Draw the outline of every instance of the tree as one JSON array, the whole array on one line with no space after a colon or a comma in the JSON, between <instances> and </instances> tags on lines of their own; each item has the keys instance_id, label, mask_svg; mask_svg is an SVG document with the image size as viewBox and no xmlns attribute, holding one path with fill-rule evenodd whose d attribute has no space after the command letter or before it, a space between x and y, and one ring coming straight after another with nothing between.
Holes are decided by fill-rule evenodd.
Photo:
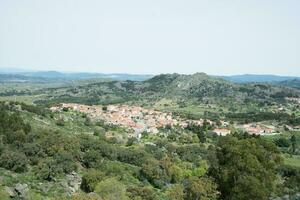
<instances>
[{"instance_id":1,"label":"tree","mask_svg":"<svg viewBox=\"0 0 300 200\"><path fill-rule=\"evenodd\" d=\"M91 118L90 117L86 117L85 120L84 124L87 126L91 126L92 125Z\"/></svg>"},{"instance_id":2,"label":"tree","mask_svg":"<svg viewBox=\"0 0 300 200\"><path fill-rule=\"evenodd\" d=\"M92 192L94 191L97 184L98 183L104 178L104 174L100 171L94 169L90 169L84 174L82 178L81 189L86 192Z\"/></svg>"},{"instance_id":3,"label":"tree","mask_svg":"<svg viewBox=\"0 0 300 200\"><path fill-rule=\"evenodd\" d=\"M167 171L158 161L153 159L154 160L149 160L145 163L142 166L141 173L140 171L141 179L142 179L146 178L153 186L159 188L163 188L166 183L170 182L170 179L172 179L168 176Z\"/></svg>"},{"instance_id":4,"label":"tree","mask_svg":"<svg viewBox=\"0 0 300 200\"><path fill-rule=\"evenodd\" d=\"M289 147L291 143L290 142L288 139L284 138L280 138L276 140L275 139L275 144L279 147Z\"/></svg>"},{"instance_id":5,"label":"tree","mask_svg":"<svg viewBox=\"0 0 300 200\"><path fill-rule=\"evenodd\" d=\"M252 138L240 139L230 136L221 138L217 145L217 157L218 163L210 168L210 173L215 179L219 187L221 194L221 198L225 200L239 200L258 199L265 200L269 199L270 195L273 191L276 178L276 168L280 165L282 160L278 151L274 143L258 138Z\"/></svg>"},{"instance_id":6,"label":"tree","mask_svg":"<svg viewBox=\"0 0 300 200\"><path fill-rule=\"evenodd\" d=\"M17 172L25 172L27 169L28 160L24 153L17 152L11 151L3 151L0 157L0 167Z\"/></svg>"},{"instance_id":7,"label":"tree","mask_svg":"<svg viewBox=\"0 0 300 200\"><path fill-rule=\"evenodd\" d=\"M57 121L56 120L56 125L59 126L64 126L65 125L65 121L63 117L61 115Z\"/></svg>"},{"instance_id":8,"label":"tree","mask_svg":"<svg viewBox=\"0 0 300 200\"><path fill-rule=\"evenodd\" d=\"M95 192L101 196L103 200L127 200L128 198L126 195L126 189L124 185L118 180L115 178L109 178L100 182L96 185Z\"/></svg>"},{"instance_id":9,"label":"tree","mask_svg":"<svg viewBox=\"0 0 300 200\"><path fill-rule=\"evenodd\" d=\"M292 153L295 153L296 149L296 146L297 140L295 135L292 135L290 139L292 146Z\"/></svg>"},{"instance_id":10,"label":"tree","mask_svg":"<svg viewBox=\"0 0 300 200\"><path fill-rule=\"evenodd\" d=\"M183 180L184 176L184 172L183 169L182 169L176 165L174 163L172 166L168 168L168 173L171 177L171 182L173 183L177 183Z\"/></svg>"},{"instance_id":11,"label":"tree","mask_svg":"<svg viewBox=\"0 0 300 200\"><path fill-rule=\"evenodd\" d=\"M190 177L188 180L187 186L186 189L186 194L185 199L188 200L213 200L218 198L219 191L218 193L217 188L217 186L211 179L203 177L200 178L196 177Z\"/></svg>"},{"instance_id":12,"label":"tree","mask_svg":"<svg viewBox=\"0 0 300 200\"><path fill-rule=\"evenodd\" d=\"M54 180L57 176L63 173L63 169L57 165L54 159L50 158L46 158L42 160L41 160L38 165L36 169L36 173L38 177L45 180L50 181Z\"/></svg>"},{"instance_id":13,"label":"tree","mask_svg":"<svg viewBox=\"0 0 300 200\"><path fill-rule=\"evenodd\" d=\"M130 199L135 200L159 200L159 199L156 194L152 187L148 186L149 187L131 187L127 188L127 194Z\"/></svg>"},{"instance_id":14,"label":"tree","mask_svg":"<svg viewBox=\"0 0 300 200\"><path fill-rule=\"evenodd\" d=\"M69 152L64 151L60 151L54 156L55 162L55 164L62 169L64 173L70 173L77 170L77 166L72 156Z\"/></svg>"},{"instance_id":15,"label":"tree","mask_svg":"<svg viewBox=\"0 0 300 200\"><path fill-rule=\"evenodd\" d=\"M99 168L99 167L101 164L103 159L100 154L100 153L94 150L89 150L91 151L86 152L83 157L83 162L84 166L86 166L88 168Z\"/></svg>"},{"instance_id":16,"label":"tree","mask_svg":"<svg viewBox=\"0 0 300 200\"><path fill-rule=\"evenodd\" d=\"M107 106L103 106L102 109L105 113L108 109Z\"/></svg>"},{"instance_id":17,"label":"tree","mask_svg":"<svg viewBox=\"0 0 300 200\"><path fill-rule=\"evenodd\" d=\"M204 130L200 130L198 133L198 137L201 143L205 143L206 142L206 138Z\"/></svg>"},{"instance_id":18,"label":"tree","mask_svg":"<svg viewBox=\"0 0 300 200\"><path fill-rule=\"evenodd\" d=\"M7 134L5 136L4 141L9 144L14 144L18 146L19 146L23 143L25 142L26 138L25 132L22 130L19 130L15 131L7 132Z\"/></svg>"},{"instance_id":19,"label":"tree","mask_svg":"<svg viewBox=\"0 0 300 200\"><path fill-rule=\"evenodd\" d=\"M184 189L183 185L179 184L174 184L176 185L173 185L169 188L166 190L166 195L168 200L184 200Z\"/></svg>"},{"instance_id":20,"label":"tree","mask_svg":"<svg viewBox=\"0 0 300 200\"><path fill-rule=\"evenodd\" d=\"M126 145L127 146L132 146L134 144L138 143L138 139L134 137L130 137L132 138L128 138Z\"/></svg>"}]
</instances>

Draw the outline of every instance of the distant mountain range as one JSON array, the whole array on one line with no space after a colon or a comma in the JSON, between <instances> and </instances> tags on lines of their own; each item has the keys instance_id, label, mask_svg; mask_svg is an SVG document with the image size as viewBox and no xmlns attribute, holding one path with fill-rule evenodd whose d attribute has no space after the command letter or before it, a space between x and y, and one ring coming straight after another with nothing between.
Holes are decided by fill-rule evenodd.
<instances>
[{"instance_id":1,"label":"distant mountain range","mask_svg":"<svg viewBox=\"0 0 300 200\"><path fill-rule=\"evenodd\" d=\"M86 79L97 78L106 79L119 80L123 80L142 81L150 78L154 76L152 75L134 74L123 74L113 73L109 74L99 73L89 73L87 72L69 73L54 71L27 71L16 69L8 69L4 68L6 69L0 69L0 82L4 80L8 80L10 77L15 81L19 82L26 81L41 81L41 79L47 79L47 81L55 79L62 79L71 80Z\"/></svg>"},{"instance_id":2,"label":"distant mountain range","mask_svg":"<svg viewBox=\"0 0 300 200\"><path fill-rule=\"evenodd\" d=\"M67 72L49 71L27 71L23 69L11 68L0 68L0 74L19 75L15 79L28 81L32 78L36 78L32 80L38 80L42 78L51 79L66 79L70 80L79 79L102 78L117 80L122 80L143 81L151 78L155 76L153 75L136 74L114 73L107 74L103 73L76 72L72 73ZM242 75L220 76L215 76L215 77L224 79L235 83L268 82L277 82L293 80L300 80L300 77L292 76L265 75L251 74L246 74ZM0 76L0 81L2 80L3 76ZM7 76L4 78L8 78Z\"/></svg>"},{"instance_id":3,"label":"distant mountain range","mask_svg":"<svg viewBox=\"0 0 300 200\"><path fill-rule=\"evenodd\" d=\"M259 82L278 82L282 81L298 79L300 80L300 77L292 76L286 76L270 75L266 75L248 74L243 74L245 75L240 75L224 76L220 76L221 78L237 83L242 83Z\"/></svg>"}]
</instances>

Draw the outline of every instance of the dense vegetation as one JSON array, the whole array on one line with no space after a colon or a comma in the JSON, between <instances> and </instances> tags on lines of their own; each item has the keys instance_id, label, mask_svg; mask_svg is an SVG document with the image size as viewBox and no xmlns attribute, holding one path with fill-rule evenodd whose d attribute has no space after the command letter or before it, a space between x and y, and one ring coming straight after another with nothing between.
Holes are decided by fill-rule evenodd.
<instances>
[{"instance_id":1,"label":"dense vegetation","mask_svg":"<svg viewBox=\"0 0 300 200\"><path fill-rule=\"evenodd\" d=\"M33 128L37 122L30 118L25 123L24 118L28 112L34 117L40 117L41 119L54 120L52 115L43 108L13 103L2 103L0 109L0 163L2 178L1 193L5 193L4 186L12 186L20 181L29 185L28 199L60 198L89 199L230 199L268 199L272 197L281 196L288 193L292 195L299 191L299 168L283 164L281 152L286 152L292 155L299 154L299 135L293 139L280 137L273 140L267 140L261 137L254 137L246 134L238 133L231 136L219 137L208 134L210 127L206 124L202 127L191 125L186 130L165 128L167 137L152 137L145 135L140 142L127 140L119 141L104 137L101 131L93 135L85 134L68 134L58 128ZM70 185L64 183L69 176L75 173L82 179L79 190L75 193L69 191ZM102 122L96 123L91 121L82 126L101 128L107 131L113 130L122 131L112 127L107 127Z\"/></svg>"},{"instance_id":2,"label":"dense vegetation","mask_svg":"<svg viewBox=\"0 0 300 200\"><path fill-rule=\"evenodd\" d=\"M37 77L30 83L11 83L6 81L0 85L0 110L0 199L132 199L136 200L145 199L185 200L196 199L222 199L227 200L242 199L273 199L286 196L291 199L298 199L300 188L300 133L291 129L300 125L300 116L299 103L289 101L287 97L298 98L300 94L297 80L273 84L257 83L237 84L201 73L191 75L169 74L160 75L143 81L76 80L76 84L69 80L48 81ZM158 135L143 133L141 139L127 137L132 131L119 126L107 124L103 121L93 119L85 114L66 109L58 113L49 112L48 106L62 102L72 102L88 104L106 104L123 103L153 108L163 111L170 112L183 118L194 119L204 118L217 122L212 126L206 119L202 126L191 123L185 128L167 126L160 129ZM266 136L252 136L234 127L246 123L258 123L264 122L270 126L283 127L278 129L281 134ZM227 121L232 134L225 137L218 136L211 131L217 126L221 126L221 121ZM6 80L23 77L5 76Z\"/></svg>"},{"instance_id":3,"label":"dense vegetation","mask_svg":"<svg viewBox=\"0 0 300 200\"><path fill-rule=\"evenodd\" d=\"M196 105L203 104L215 104L222 107L230 108L233 100L236 104L235 106L251 106L252 104L261 105L268 105L276 102L281 103L285 102L285 97L298 97L300 94L298 90L286 87L260 83L256 84L251 83L247 84L242 84L232 83L222 79L209 76L203 73L198 73L191 75L169 74L159 75L144 81L116 81L94 82L90 83L86 81L87 84L74 84L76 85L65 84L66 87L56 87L38 90L6 90L0 95L5 96L10 96L14 95L19 96L40 94L41 97L32 99L35 103L41 103L74 102L89 104L101 104L122 103L147 104L153 106L162 99L167 99L170 101L165 105L169 108L173 106L185 107L190 104Z\"/></svg>"}]
</instances>

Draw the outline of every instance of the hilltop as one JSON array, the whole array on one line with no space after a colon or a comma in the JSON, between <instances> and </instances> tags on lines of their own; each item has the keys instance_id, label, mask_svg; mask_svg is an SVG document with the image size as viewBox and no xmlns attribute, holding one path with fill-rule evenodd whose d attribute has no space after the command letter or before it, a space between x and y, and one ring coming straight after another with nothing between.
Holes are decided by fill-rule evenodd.
<instances>
[{"instance_id":1,"label":"hilltop","mask_svg":"<svg viewBox=\"0 0 300 200\"><path fill-rule=\"evenodd\" d=\"M275 84L287 87L294 88L300 90L300 79L294 79L290 80L287 80L275 83Z\"/></svg>"},{"instance_id":2,"label":"hilltop","mask_svg":"<svg viewBox=\"0 0 300 200\"><path fill-rule=\"evenodd\" d=\"M291 98L300 98L299 80L269 83L234 83L219 77L211 76L204 73L198 73L190 75L175 74L164 74L158 75L143 81L103 79L96 78L88 79L58 79L33 77L37 82L23 81L18 83L14 77L24 77L26 81L29 77L22 75L3 75L5 82L1 84L0 93L0 98L4 100L14 100L43 105L52 105L58 103L78 103L91 105L95 105L99 104L104 105L122 103L120 104L136 105L150 108L154 108L163 111L172 112L182 115L196 118L203 117L212 117L214 118L226 115L228 113L267 112L279 112L284 106L290 114L297 109L296 105L288 105L292 103L286 99Z\"/></svg>"},{"instance_id":3,"label":"hilltop","mask_svg":"<svg viewBox=\"0 0 300 200\"><path fill-rule=\"evenodd\" d=\"M206 102L217 103L224 100L233 99L238 102L243 101L247 99L254 102L271 101L276 101L284 99L284 97L298 97L300 93L296 89L269 84L257 83L241 84L235 83L201 73L197 73L192 75L170 74L163 74L144 81L132 81L128 80L124 81L109 81L71 87L58 88L54 94L52 89L47 90L43 90L43 92L47 93L52 100L58 102L65 102L67 101L81 103L89 103L98 104L120 102L139 102L142 100L146 100L150 103L154 103L164 98L169 99L177 103L181 102L202 103Z\"/></svg>"}]
</instances>

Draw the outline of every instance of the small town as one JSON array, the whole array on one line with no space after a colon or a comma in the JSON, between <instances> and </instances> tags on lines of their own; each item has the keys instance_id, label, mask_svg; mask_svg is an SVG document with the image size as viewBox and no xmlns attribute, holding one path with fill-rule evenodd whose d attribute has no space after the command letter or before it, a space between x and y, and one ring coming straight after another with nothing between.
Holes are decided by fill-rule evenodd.
<instances>
[{"instance_id":1,"label":"small town","mask_svg":"<svg viewBox=\"0 0 300 200\"><path fill-rule=\"evenodd\" d=\"M120 105L107 105L109 106L93 105L91 106L87 105L71 103L63 103L59 105L51 107L50 110L53 112L60 112L67 109L87 114L91 119L98 120L103 120L106 124L119 125L134 130L135 134L131 136L141 137L139 135L143 132L154 134L158 133L160 128L168 126L172 127L177 126L185 128L191 123L198 125L203 125L204 119L194 120L190 120L181 118L172 114L159 111L152 109L146 109L138 106ZM243 130L251 134L259 135L272 134L278 134L276 126L268 126L260 124L252 123L247 124L237 125L236 128ZM210 120L205 121L215 127L212 131L214 133L221 136L225 136L230 133L229 122L224 121L220 121L221 123L218 127L215 122Z\"/></svg>"},{"instance_id":2,"label":"small town","mask_svg":"<svg viewBox=\"0 0 300 200\"><path fill-rule=\"evenodd\" d=\"M203 119L197 120L184 120L176 116L172 115L172 113L166 113L158 111L151 109L146 109L138 106L118 105L99 106L97 105L90 106L86 105L69 103L63 103L59 106L54 106L49 109L53 112L58 112L64 109L69 109L83 113L87 114L91 118L105 121L105 123L115 125L120 125L127 128L131 128L137 133L146 132L155 134L158 133L158 129L167 126L179 126L185 128L190 123L194 123L198 125L202 125L204 121ZM208 120L208 123L213 123L213 122Z\"/></svg>"}]
</instances>

